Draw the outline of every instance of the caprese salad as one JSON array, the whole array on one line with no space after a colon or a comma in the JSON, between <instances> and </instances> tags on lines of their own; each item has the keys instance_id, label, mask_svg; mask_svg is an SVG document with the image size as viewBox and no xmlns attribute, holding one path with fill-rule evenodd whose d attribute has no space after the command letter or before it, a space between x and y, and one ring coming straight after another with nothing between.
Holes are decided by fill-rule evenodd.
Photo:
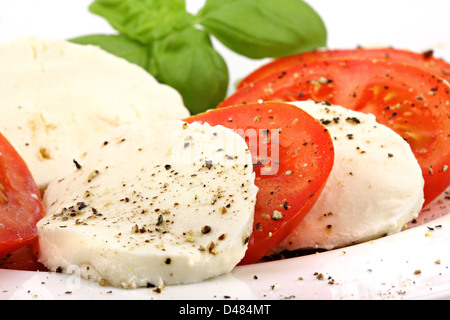
<instances>
[{"instance_id":1,"label":"caprese salad","mask_svg":"<svg viewBox=\"0 0 450 320\"><path fill-rule=\"evenodd\" d=\"M450 159L450 108L449 65L428 52L420 54L390 48L316 51L277 59L246 77L234 93L213 110L189 116L175 91L160 85L148 74L142 74L140 69L95 47L38 39L26 39L0 46L0 58L16 61L7 80L1 87L0 106L9 116L0 119L0 130L10 141L0 139L0 208L1 212L0 253L6 254L33 242L33 251L44 269L68 273L75 265L83 277L104 284L129 288L198 282L231 271L236 265L256 263L266 256L286 250L315 249L329 250L400 232L408 222L417 217L423 207L450 186ZM28 62L19 67L19 54Z\"/></svg>"}]
</instances>

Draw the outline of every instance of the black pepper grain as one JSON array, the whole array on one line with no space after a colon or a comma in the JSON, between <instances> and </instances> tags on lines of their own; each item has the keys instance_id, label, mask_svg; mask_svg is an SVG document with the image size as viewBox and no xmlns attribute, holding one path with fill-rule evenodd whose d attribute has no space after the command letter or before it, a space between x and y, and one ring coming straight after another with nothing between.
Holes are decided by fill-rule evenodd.
<instances>
[{"instance_id":1,"label":"black pepper grain","mask_svg":"<svg viewBox=\"0 0 450 320\"><path fill-rule=\"evenodd\" d=\"M163 222L163 216L160 214L157 219L157 221L156 226L160 226Z\"/></svg>"},{"instance_id":2,"label":"black pepper grain","mask_svg":"<svg viewBox=\"0 0 450 320\"><path fill-rule=\"evenodd\" d=\"M204 225L206 226L203 226L201 230L202 234L206 234L210 232L211 231L211 227L208 225Z\"/></svg>"},{"instance_id":3,"label":"black pepper grain","mask_svg":"<svg viewBox=\"0 0 450 320\"><path fill-rule=\"evenodd\" d=\"M82 167L74 158L73 161L75 165L78 170L82 168Z\"/></svg>"}]
</instances>

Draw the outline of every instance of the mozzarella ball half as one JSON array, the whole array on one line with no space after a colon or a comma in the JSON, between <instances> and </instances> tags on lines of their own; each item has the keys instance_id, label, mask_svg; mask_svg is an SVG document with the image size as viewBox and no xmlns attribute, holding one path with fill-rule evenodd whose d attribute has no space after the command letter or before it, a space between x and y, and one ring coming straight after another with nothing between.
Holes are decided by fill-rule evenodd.
<instances>
[{"instance_id":1,"label":"mozzarella ball half","mask_svg":"<svg viewBox=\"0 0 450 320\"><path fill-rule=\"evenodd\" d=\"M349 110L339 106L331 106L309 101L292 103L321 121L332 136L335 153L334 166L323 191L317 202L301 223L274 251L305 249L332 249L366 241L401 231L405 224L418 216L424 202L423 191L424 183L420 167L409 146L399 135L389 128L378 123L373 115Z\"/></svg>"},{"instance_id":2,"label":"mozzarella ball half","mask_svg":"<svg viewBox=\"0 0 450 320\"><path fill-rule=\"evenodd\" d=\"M71 161L72 157L88 147L89 143L97 139L118 125L134 123L149 123L153 121L181 119L190 115L177 91L167 86L159 84L148 72L138 66L94 46L73 44L65 41L34 38L21 38L0 44L0 68L2 75L0 79L0 130L14 146L26 162L39 188L43 190L64 162Z\"/></svg>"},{"instance_id":3,"label":"mozzarella ball half","mask_svg":"<svg viewBox=\"0 0 450 320\"><path fill-rule=\"evenodd\" d=\"M207 124L187 124L181 121L167 121L148 126L131 125L118 127L109 135L71 162L67 172L51 181L44 195L44 205L48 214L38 223L39 243L39 261L51 270L58 270L69 273L75 270L84 278L127 288L155 285L179 284L196 282L230 272L244 256L252 229L257 190L255 186L251 155L243 138L231 130L221 126L212 127Z\"/></svg>"}]
</instances>

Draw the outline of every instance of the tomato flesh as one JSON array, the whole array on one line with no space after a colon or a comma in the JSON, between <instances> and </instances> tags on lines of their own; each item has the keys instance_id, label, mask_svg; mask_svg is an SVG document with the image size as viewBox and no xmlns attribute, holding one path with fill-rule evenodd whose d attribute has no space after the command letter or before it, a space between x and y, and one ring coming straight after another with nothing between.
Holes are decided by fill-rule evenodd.
<instances>
[{"instance_id":1,"label":"tomato flesh","mask_svg":"<svg viewBox=\"0 0 450 320\"><path fill-rule=\"evenodd\" d=\"M358 48L354 49L345 49L323 50L312 51L278 58L261 67L248 75L238 84L237 89L239 90L249 85L275 73L279 74L288 69L308 62L320 60L361 58L366 59L381 59L387 61L406 63L426 70L435 75L443 78L450 82L450 64L441 59L434 57L432 51L427 51L423 53L418 53L406 50L391 48Z\"/></svg>"},{"instance_id":2,"label":"tomato flesh","mask_svg":"<svg viewBox=\"0 0 450 320\"><path fill-rule=\"evenodd\" d=\"M198 122L205 122L211 125L221 125L231 129L240 134L246 141L252 156L253 166L255 174L255 184L259 188L255 210L253 231L249 240L247 252L240 264L247 264L256 262L272 249L300 223L306 214L316 201L326 182L333 166L334 156L333 144L329 134L321 123L299 108L285 103L256 103L213 110L185 119L187 123Z\"/></svg>"},{"instance_id":3,"label":"tomato flesh","mask_svg":"<svg viewBox=\"0 0 450 320\"><path fill-rule=\"evenodd\" d=\"M37 238L37 234L36 223L42 218L44 212L39 192L34 180L24 161L5 137L0 134L0 256L10 253L30 243Z\"/></svg>"},{"instance_id":4,"label":"tomato flesh","mask_svg":"<svg viewBox=\"0 0 450 320\"><path fill-rule=\"evenodd\" d=\"M30 245L26 245L0 258L0 269L24 270L25 271L47 271L47 268L45 266L38 262L37 257L35 253L31 244Z\"/></svg>"},{"instance_id":5,"label":"tomato flesh","mask_svg":"<svg viewBox=\"0 0 450 320\"><path fill-rule=\"evenodd\" d=\"M420 68L408 64L372 59L333 59L313 61L283 71L283 75L273 74L238 91L223 102L219 107L258 101L294 101L311 99L317 101L324 101L358 111L374 114L379 122L391 128L403 137L409 144L421 167L425 183L425 205L442 193L450 184L450 170L447 170L450 160L450 88L444 80Z\"/></svg>"}]
</instances>

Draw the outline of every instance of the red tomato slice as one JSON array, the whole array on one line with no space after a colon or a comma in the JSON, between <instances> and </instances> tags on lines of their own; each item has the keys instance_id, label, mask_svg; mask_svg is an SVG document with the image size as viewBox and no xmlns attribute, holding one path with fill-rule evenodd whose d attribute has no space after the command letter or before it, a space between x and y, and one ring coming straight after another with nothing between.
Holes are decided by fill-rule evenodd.
<instances>
[{"instance_id":1,"label":"red tomato slice","mask_svg":"<svg viewBox=\"0 0 450 320\"><path fill-rule=\"evenodd\" d=\"M32 245L25 245L19 249L8 254L0 258L0 269L8 269L30 271L47 271L48 269L43 265L37 261L37 256L33 250Z\"/></svg>"},{"instance_id":2,"label":"red tomato slice","mask_svg":"<svg viewBox=\"0 0 450 320\"><path fill-rule=\"evenodd\" d=\"M374 114L379 122L390 127L408 141L422 169L425 185L425 205L442 193L450 184L450 170L447 170L450 163L450 89L445 81L419 68L410 65L372 59L336 59L332 60L315 61L294 67L284 72L282 76L274 74L239 91L225 100L219 107L264 100L290 101L311 99L318 101L325 101L358 111Z\"/></svg>"},{"instance_id":3,"label":"red tomato slice","mask_svg":"<svg viewBox=\"0 0 450 320\"><path fill-rule=\"evenodd\" d=\"M281 75L283 71L302 64L317 60L344 59L358 58L381 59L388 61L407 63L424 69L438 76L450 81L450 64L441 59L434 57L432 51L427 51L423 53L418 53L405 50L390 48L358 48L354 49L345 49L323 50L314 51L278 58L254 71L246 77L238 84L237 89L239 90L248 85L262 79L275 73Z\"/></svg>"},{"instance_id":4,"label":"red tomato slice","mask_svg":"<svg viewBox=\"0 0 450 320\"><path fill-rule=\"evenodd\" d=\"M37 231L36 224L43 216L44 212L39 192L34 180L25 163L14 148L4 136L0 134L0 256L10 253L32 242L37 236Z\"/></svg>"},{"instance_id":5,"label":"red tomato slice","mask_svg":"<svg viewBox=\"0 0 450 320\"><path fill-rule=\"evenodd\" d=\"M234 130L246 140L253 159L253 166L256 178L255 183L259 189L255 208L254 225L252 234L249 240L248 249L244 258L240 264L255 263L272 249L299 224L312 206L316 201L322 190L333 166L334 156L333 144L329 134L321 123L299 108L285 103L255 103L246 105L212 110L186 119L187 123L198 122L205 122L211 125L221 125Z\"/></svg>"}]
</instances>

